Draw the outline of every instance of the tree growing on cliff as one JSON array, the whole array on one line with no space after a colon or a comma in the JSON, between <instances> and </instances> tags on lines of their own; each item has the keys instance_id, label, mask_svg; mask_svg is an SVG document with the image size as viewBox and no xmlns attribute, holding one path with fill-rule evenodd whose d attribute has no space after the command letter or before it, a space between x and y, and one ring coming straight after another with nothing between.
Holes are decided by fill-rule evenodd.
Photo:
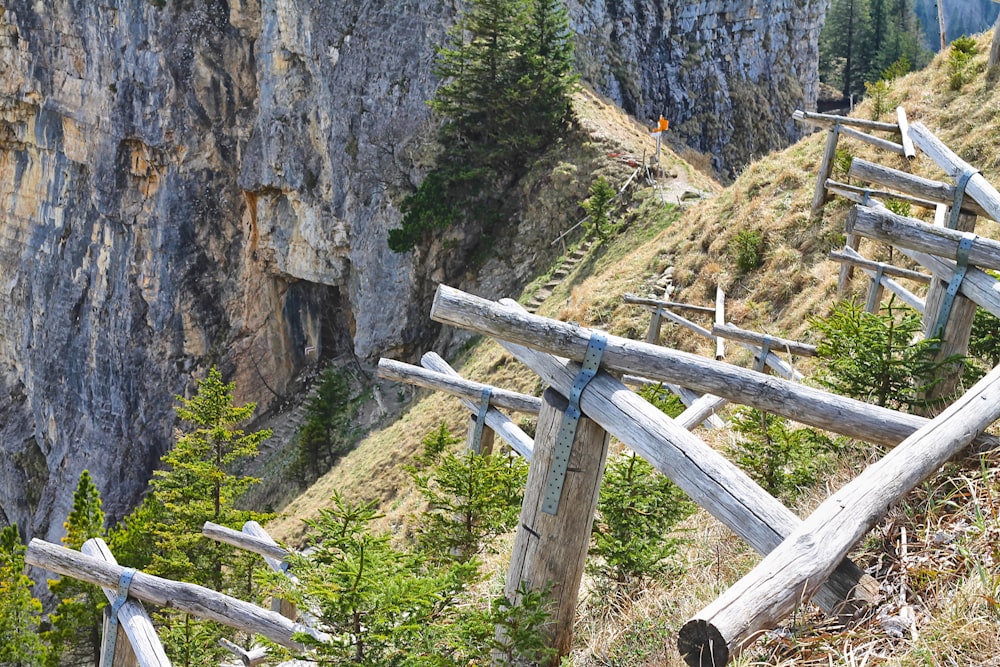
<instances>
[{"instance_id":1,"label":"tree growing on cliff","mask_svg":"<svg viewBox=\"0 0 1000 667\"><path fill-rule=\"evenodd\" d=\"M50 648L46 665L51 667L100 664L101 632L106 597L98 587L69 577L49 581L49 591L59 599L57 607L50 617L51 629L43 634ZM78 551L88 539L105 536L104 516L100 494L87 469L81 475L73 497L73 508L64 524L67 533L62 539L63 545Z\"/></svg>"},{"instance_id":2,"label":"tree growing on cliff","mask_svg":"<svg viewBox=\"0 0 1000 667\"><path fill-rule=\"evenodd\" d=\"M7 667L35 667L44 664L45 651L38 632L42 607L40 602L31 595L32 582L24 573L25 565L25 550L16 524L0 529L0 665Z\"/></svg>"},{"instance_id":3,"label":"tree growing on cliff","mask_svg":"<svg viewBox=\"0 0 1000 667\"><path fill-rule=\"evenodd\" d=\"M444 121L440 134L442 150L437 167L401 205L403 214L402 227L389 231L389 248L397 252L410 251L433 230L448 227L502 205L503 198L495 194L522 174L531 161L571 120L570 98L577 79L572 70L572 43L566 7L562 0L471 0L448 33L448 43L438 50L437 73L444 81L429 104Z\"/></svg>"}]
</instances>

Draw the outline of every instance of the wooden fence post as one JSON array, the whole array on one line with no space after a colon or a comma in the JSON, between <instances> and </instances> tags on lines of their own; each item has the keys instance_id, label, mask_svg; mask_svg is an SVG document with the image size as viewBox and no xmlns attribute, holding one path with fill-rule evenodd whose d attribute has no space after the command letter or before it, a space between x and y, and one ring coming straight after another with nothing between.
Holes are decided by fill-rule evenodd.
<instances>
[{"instance_id":1,"label":"wooden fence post","mask_svg":"<svg viewBox=\"0 0 1000 667\"><path fill-rule=\"evenodd\" d=\"M138 667L139 663L129 639L122 625L112 623L110 606L104 607L102 634L101 657L100 667ZM105 664L109 649L111 653L110 664ZM113 625L116 631L113 636L110 631ZM109 644L114 638L113 648L109 648Z\"/></svg>"},{"instance_id":2,"label":"wooden fence post","mask_svg":"<svg viewBox=\"0 0 1000 667\"><path fill-rule=\"evenodd\" d=\"M827 192L825 186L826 180L831 176L835 160L835 156L840 130L840 123L835 123L828 131L826 144L818 175L811 211L812 217L817 217L822 215L824 205L827 199Z\"/></svg>"},{"instance_id":3,"label":"wooden fence post","mask_svg":"<svg viewBox=\"0 0 1000 667\"><path fill-rule=\"evenodd\" d=\"M505 589L505 597L517 602L517 591L523 583L531 590L542 590L549 586L555 609L547 632L550 644L561 657L569 652L580 582L582 578L609 440L607 432L585 416L579 418L557 514L553 515L541 511L564 410L568 402L552 389L545 391L536 433L535 446Z\"/></svg>"}]
</instances>

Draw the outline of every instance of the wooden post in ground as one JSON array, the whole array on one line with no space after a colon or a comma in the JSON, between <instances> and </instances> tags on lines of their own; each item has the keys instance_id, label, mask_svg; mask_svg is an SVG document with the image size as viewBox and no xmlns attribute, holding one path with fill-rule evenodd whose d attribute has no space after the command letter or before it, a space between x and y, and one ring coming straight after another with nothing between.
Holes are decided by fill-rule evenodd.
<instances>
[{"instance_id":1,"label":"wooden post in ground","mask_svg":"<svg viewBox=\"0 0 1000 667\"><path fill-rule=\"evenodd\" d=\"M909 160L914 159L916 155L915 148L912 141L909 136L909 123L904 108L901 106L896 108L897 116L897 121L901 138L901 142L904 156Z\"/></svg>"},{"instance_id":2,"label":"wooden post in ground","mask_svg":"<svg viewBox=\"0 0 1000 667\"><path fill-rule=\"evenodd\" d=\"M541 511L563 416L567 401L553 390L546 390L536 432L535 447L505 587L505 597L518 602L517 590L524 584L531 590L549 589L554 605L552 620L546 630L549 642L560 657L569 653L580 583L582 578L608 445L608 433L585 416L580 418L573 443L557 513L553 515Z\"/></svg>"},{"instance_id":3,"label":"wooden post in ground","mask_svg":"<svg viewBox=\"0 0 1000 667\"><path fill-rule=\"evenodd\" d=\"M651 344L659 344L660 338L661 322L662 306L657 305L651 317L650 324L647 332L646 341ZM668 301L674 290L674 287L669 281L664 290L662 301Z\"/></svg>"},{"instance_id":4,"label":"wooden post in ground","mask_svg":"<svg viewBox=\"0 0 1000 667\"><path fill-rule=\"evenodd\" d=\"M826 180L831 176L835 160L836 151L840 130L840 123L836 121L828 131L826 144L817 179L811 211L813 217L821 216L828 195L825 186Z\"/></svg>"},{"instance_id":5,"label":"wooden post in ground","mask_svg":"<svg viewBox=\"0 0 1000 667\"><path fill-rule=\"evenodd\" d=\"M935 362L941 362L955 355L963 357L968 353L969 341L977 307L975 303L959 293L948 296L949 281L933 278L925 302L925 309L922 320L925 338L940 338L941 342L935 355ZM935 374L939 380L927 394L927 399L932 400L950 395L958 385L965 365L960 361L941 369ZM957 231L970 232L975 230L976 215L959 215Z\"/></svg>"},{"instance_id":6,"label":"wooden post in ground","mask_svg":"<svg viewBox=\"0 0 1000 667\"><path fill-rule=\"evenodd\" d=\"M715 318L714 322L717 327L725 324L725 316L724 312L725 294L721 287L717 285L715 312ZM725 339L721 336L716 336L716 346L715 359L721 361L725 356Z\"/></svg>"},{"instance_id":7,"label":"wooden post in ground","mask_svg":"<svg viewBox=\"0 0 1000 667\"><path fill-rule=\"evenodd\" d=\"M272 554L263 554L267 564L272 571L288 574L285 561L288 555L286 551L285 556L276 557L280 551L284 551L257 521L248 521L243 526L242 533L257 539L263 544L273 549ZM295 604L289 600L280 598L272 598L270 609L293 621L298 619L298 611Z\"/></svg>"},{"instance_id":8,"label":"wooden post in ground","mask_svg":"<svg viewBox=\"0 0 1000 667\"><path fill-rule=\"evenodd\" d=\"M816 590L851 548L880 520L890 507L953 456L969 445L975 436L1000 417L1000 368L995 368L956 402L889 453L827 499L790 535L749 573L682 627L678 641L679 650L688 664L697 667L722 667L747 642L761 631L773 627Z\"/></svg>"},{"instance_id":9,"label":"wooden post in ground","mask_svg":"<svg viewBox=\"0 0 1000 667\"><path fill-rule=\"evenodd\" d=\"M123 627L119 624L114 626L115 630L113 635L111 631L112 626L111 619L112 612L109 605L104 608L102 631L101 658L99 667L139 667L139 663L129 639ZM115 643L109 647L113 637ZM109 655L110 663L106 664Z\"/></svg>"},{"instance_id":10,"label":"wooden post in ground","mask_svg":"<svg viewBox=\"0 0 1000 667\"><path fill-rule=\"evenodd\" d=\"M131 597L118 610L117 634L115 638L115 648L112 667L129 667L136 665L143 667L170 667L170 663L148 615L140 602ZM82 545L81 552L87 556L115 565L117 561L104 541L99 538L92 538ZM102 661L105 653L104 646L111 638L108 628L110 611L118 596L117 587L105 586L102 589L110 603L105 609L104 627L102 649Z\"/></svg>"}]
</instances>

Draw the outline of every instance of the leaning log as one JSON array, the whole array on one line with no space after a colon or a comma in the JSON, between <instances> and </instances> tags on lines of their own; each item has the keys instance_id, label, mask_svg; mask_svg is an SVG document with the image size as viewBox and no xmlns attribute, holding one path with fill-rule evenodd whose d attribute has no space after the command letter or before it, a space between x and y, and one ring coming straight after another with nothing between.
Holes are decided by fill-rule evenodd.
<instances>
[{"instance_id":1,"label":"leaning log","mask_svg":"<svg viewBox=\"0 0 1000 667\"><path fill-rule=\"evenodd\" d=\"M722 667L738 651L741 645L763 630L771 628L813 594L854 545L883 517L890 507L952 457L968 446L975 436L1000 417L1000 368L995 368L956 402L826 500L778 547L767 556L749 573L682 627L678 642L680 651L688 665L703 667Z\"/></svg>"},{"instance_id":2,"label":"leaning log","mask_svg":"<svg viewBox=\"0 0 1000 667\"><path fill-rule=\"evenodd\" d=\"M854 158L848 173L850 178L872 183L899 191L907 195L939 204L951 205L954 201L956 188L952 185L914 175L858 158ZM992 217L985 209L972 200L964 198L962 208L963 212L976 214L987 218Z\"/></svg>"},{"instance_id":3,"label":"leaning log","mask_svg":"<svg viewBox=\"0 0 1000 667\"><path fill-rule=\"evenodd\" d=\"M904 148L901 144L864 133L849 127L841 127L840 132L843 136L847 136L874 146L882 150L903 156L905 152Z\"/></svg>"},{"instance_id":4,"label":"leaning log","mask_svg":"<svg viewBox=\"0 0 1000 667\"><path fill-rule=\"evenodd\" d=\"M203 535L218 542L224 543L274 560L279 563L287 559L289 552L275 543L271 540L266 540L254 535L232 529L206 520L201 531Z\"/></svg>"},{"instance_id":5,"label":"leaning log","mask_svg":"<svg viewBox=\"0 0 1000 667\"><path fill-rule=\"evenodd\" d=\"M508 417L494 408L490 408L486 413L485 425L494 431L498 435L517 453L529 461L532 459L533 445L533 439ZM460 377L457 372L441 357L433 352L426 352L421 359L421 364L426 368L432 371L456 377ZM462 398L462 403L469 411L478 414L479 407L477 402Z\"/></svg>"},{"instance_id":6,"label":"leaning log","mask_svg":"<svg viewBox=\"0 0 1000 667\"><path fill-rule=\"evenodd\" d=\"M909 160L915 159L916 152L911 138L909 136L909 125L906 113L904 108L901 106L896 108L897 116L897 122L901 139L901 144L903 148L903 154Z\"/></svg>"},{"instance_id":7,"label":"leaning log","mask_svg":"<svg viewBox=\"0 0 1000 667\"><path fill-rule=\"evenodd\" d=\"M930 284L931 276L914 270L897 267L893 265L866 259L853 251L846 251L842 252L832 251L827 258L839 262L847 262L874 272L879 272L884 275L904 278L925 284Z\"/></svg>"},{"instance_id":8,"label":"leaning log","mask_svg":"<svg viewBox=\"0 0 1000 667\"><path fill-rule=\"evenodd\" d=\"M758 486L741 470L719 453L634 393L605 371L601 371L591 380L580 399L581 410L590 418L639 454L658 470L667 476L692 499L762 554L774 549L798 524L799 520L792 512ZM873 601L877 595L877 583L846 559L816 601L828 613L849 613ZM501 345L529 367L560 393L569 393L578 373L578 364L516 344L500 341Z\"/></svg>"},{"instance_id":9,"label":"leaning log","mask_svg":"<svg viewBox=\"0 0 1000 667\"><path fill-rule=\"evenodd\" d=\"M961 241L966 237L965 233L947 228L931 226L920 221L897 215L883 207L869 207L856 205L849 214L848 223L854 233L898 247L949 258L955 258ZM1000 242L977 236L968 250L968 264L990 269L1000 269Z\"/></svg>"},{"instance_id":10,"label":"leaning log","mask_svg":"<svg viewBox=\"0 0 1000 667\"><path fill-rule=\"evenodd\" d=\"M133 576L129 593L130 597L164 607L171 607L203 619L210 620L251 633L259 634L279 644L300 652L306 648L292 637L297 633L306 633L320 641L329 642L329 635L295 623L277 613L262 609L252 604L194 584L173 581L137 571ZM39 539L32 539L24 556L27 563L53 572L102 587L116 588L124 568Z\"/></svg>"},{"instance_id":11,"label":"leaning log","mask_svg":"<svg viewBox=\"0 0 1000 667\"><path fill-rule=\"evenodd\" d=\"M816 346L792 340L746 330L731 324L715 324L712 329L713 335L760 347L766 345L772 350L784 351L792 355L813 357L817 356Z\"/></svg>"},{"instance_id":12,"label":"leaning log","mask_svg":"<svg viewBox=\"0 0 1000 667\"><path fill-rule=\"evenodd\" d=\"M983 271L974 267L969 267L965 276L959 288L959 292L995 316L1000 318L1000 281ZM955 269L955 262L936 256L905 249L900 249L900 251L929 270L942 280L950 281Z\"/></svg>"},{"instance_id":13,"label":"leaning log","mask_svg":"<svg viewBox=\"0 0 1000 667\"><path fill-rule=\"evenodd\" d=\"M890 272L902 272L907 270L889 265L884 265L883 275L879 278L879 283L883 288L888 289L899 297L905 303L918 312L922 314L925 308L924 300L895 281L887 276ZM849 264L856 265L867 275L874 280L878 275L878 267L882 264L864 259L860 254L846 246L840 253L831 253L829 258ZM907 275L908 278L922 282L930 283L930 277L916 272L910 272L916 275ZM875 312L873 308L868 308L868 312ZM873 269L871 265L876 265Z\"/></svg>"},{"instance_id":14,"label":"leaning log","mask_svg":"<svg viewBox=\"0 0 1000 667\"><path fill-rule=\"evenodd\" d=\"M711 307L668 301L657 299L638 296L626 293L623 297L623 301L628 304L648 306L654 308L661 307L682 310L687 310L709 314L715 314L715 308Z\"/></svg>"},{"instance_id":15,"label":"leaning log","mask_svg":"<svg viewBox=\"0 0 1000 667\"><path fill-rule=\"evenodd\" d=\"M937 212L943 204L925 199L887 190L879 190L845 184L828 178L825 187L831 192L847 199L855 203L866 204L873 199L885 201L894 199Z\"/></svg>"},{"instance_id":16,"label":"leaning log","mask_svg":"<svg viewBox=\"0 0 1000 667\"><path fill-rule=\"evenodd\" d=\"M927 418L905 414L721 362L680 351L609 335L602 362L603 367L673 383L783 416L809 426L880 444L895 445L927 422ZM591 333L587 328L525 313L519 309L476 297L445 285L439 285L432 308L431 319L580 361L584 358ZM995 447L998 439L981 435L982 446Z\"/></svg>"},{"instance_id":17,"label":"leaning log","mask_svg":"<svg viewBox=\"0 0 1000 667\"><path fill-rule=\"evenodd\" d=\"M966 195L979 204L987 213L986 217L1000 221L1000 193L973 167L963 160L942 142L921 123L915 122L910 127L910 135L915 145L928 156L956 182L968 173L974 174L968 179L965 189Z\"/></svg>"},{"instance_id":18,"label":"leaning log","mask_svg":"<svg viewBox=\"0 0 1000 667\"><path fill-rule=\"evenodd\" d=\"M390 359L382 358L378 362L377 377L407 383L445 392L474 402L478 405L481 399L482 391L487 385L442 373ZM499 388L489 387L492 391L489 404L502 408L525 413L538 415L541 405L541 399L531 396Z\"/></svg>"},{"instance_id":19,"label":"leaning log","mask_svg":"<svg viewBox=\"0 0 1000 667\"><path fill-rule=\"evenodd\" d=\"M130 650L140 667L170 667L170 663L149 616L139 601L130 597L118 610L118 636L116 640L116 663L118 651L118 641L128 645L120 648L124 652ZM102 538L93 538L86 541L81 547L81 552L87 556L117 566L117 561ZM102 589L109 602L113 604L118 596L117 581L114 586L104 586Z\"/></svg>"}]
</instances>

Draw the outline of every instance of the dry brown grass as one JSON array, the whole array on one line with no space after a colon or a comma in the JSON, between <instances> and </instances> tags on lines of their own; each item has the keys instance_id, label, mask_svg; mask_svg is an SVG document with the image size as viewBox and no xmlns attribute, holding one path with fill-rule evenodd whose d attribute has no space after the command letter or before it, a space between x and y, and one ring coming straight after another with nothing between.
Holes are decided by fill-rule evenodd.
<instances>
[{"instance_id":1,"label":"dry brown grass","mask_svg":"<svg viewBox=\"0 0 1000 667\"><path fill-rule=\"evenodd\" d=\"M667 268L674 266L675 300L710 305L717 283L727 291L727 318L739 326L808 341L810 317L826 315L834 303L838 265L826 260L827 252L841 244L846 203L831 201L821 221L810 217L809 210L824 137L819 133L748 166L734 183L715 197L686 209L676 221L653 190L637 196L631 225L620 237L601 245L553 292L540 313L642 339L649 321L647 311L621 302L624 292L660 296L659 280ZM984 459L953 463L897 506L852 556L882 581L886 598L870 618L849 629L831 627L812 611L804 610L777 632L764 636L744 652L735 665L1000 665L1000 522L1000 456L993 454ZM689 542L681 560L685 575L655 584L609 611L598 601L583 601L572 664L629 666L681 665L675 649L676 629L758 561L738 539L702 512L685 523ZM302 536L299 519L317 512L334 487L353 497L381 499L393 525L418 506L399 467L417 451L420 439L442 420L459 430L466 420L455 399L426 395L417 400L398 421L373 434L285 512L293 516L271 524L276 535L292 543ZM941 55L925 70L894 82L891 101L905 107L911 121L922 121L953 149L983 171L989 181L1000 183L1000 92L984 77L988 39L980 38L979 74L959 92L950 91ZM456 364L464 376L531 393L540 391L539 381L491 342L483 342ZM736 234L747 229L759 230L767 240L763 267L741 275L729 251ZM857 450L827 482L801 502L803 515L880 453L860 444ZM613 109L595 102L583 122L605 128L608 145L643 141L641 129L622 130ZM943 176L924 156L909 164L846 138L842 143L852 154L934 178ZM678 327L664 325L664 344L708 355L711 344ZM891 618L907 608L916 622L899 637L893 636ZM862 253L885 258L885 250L865 242ZM995 224L981 223L979 233L1000 238ZM858 277L850 289L852 295L863 298L864 280ZM710 182L691 171L700 189L711 190ZM733 361L748 363L733 345ZM856 113L869 118L867 102ZM907 534L905 557L900 538Z\"/></svg>"}]
</instances>

